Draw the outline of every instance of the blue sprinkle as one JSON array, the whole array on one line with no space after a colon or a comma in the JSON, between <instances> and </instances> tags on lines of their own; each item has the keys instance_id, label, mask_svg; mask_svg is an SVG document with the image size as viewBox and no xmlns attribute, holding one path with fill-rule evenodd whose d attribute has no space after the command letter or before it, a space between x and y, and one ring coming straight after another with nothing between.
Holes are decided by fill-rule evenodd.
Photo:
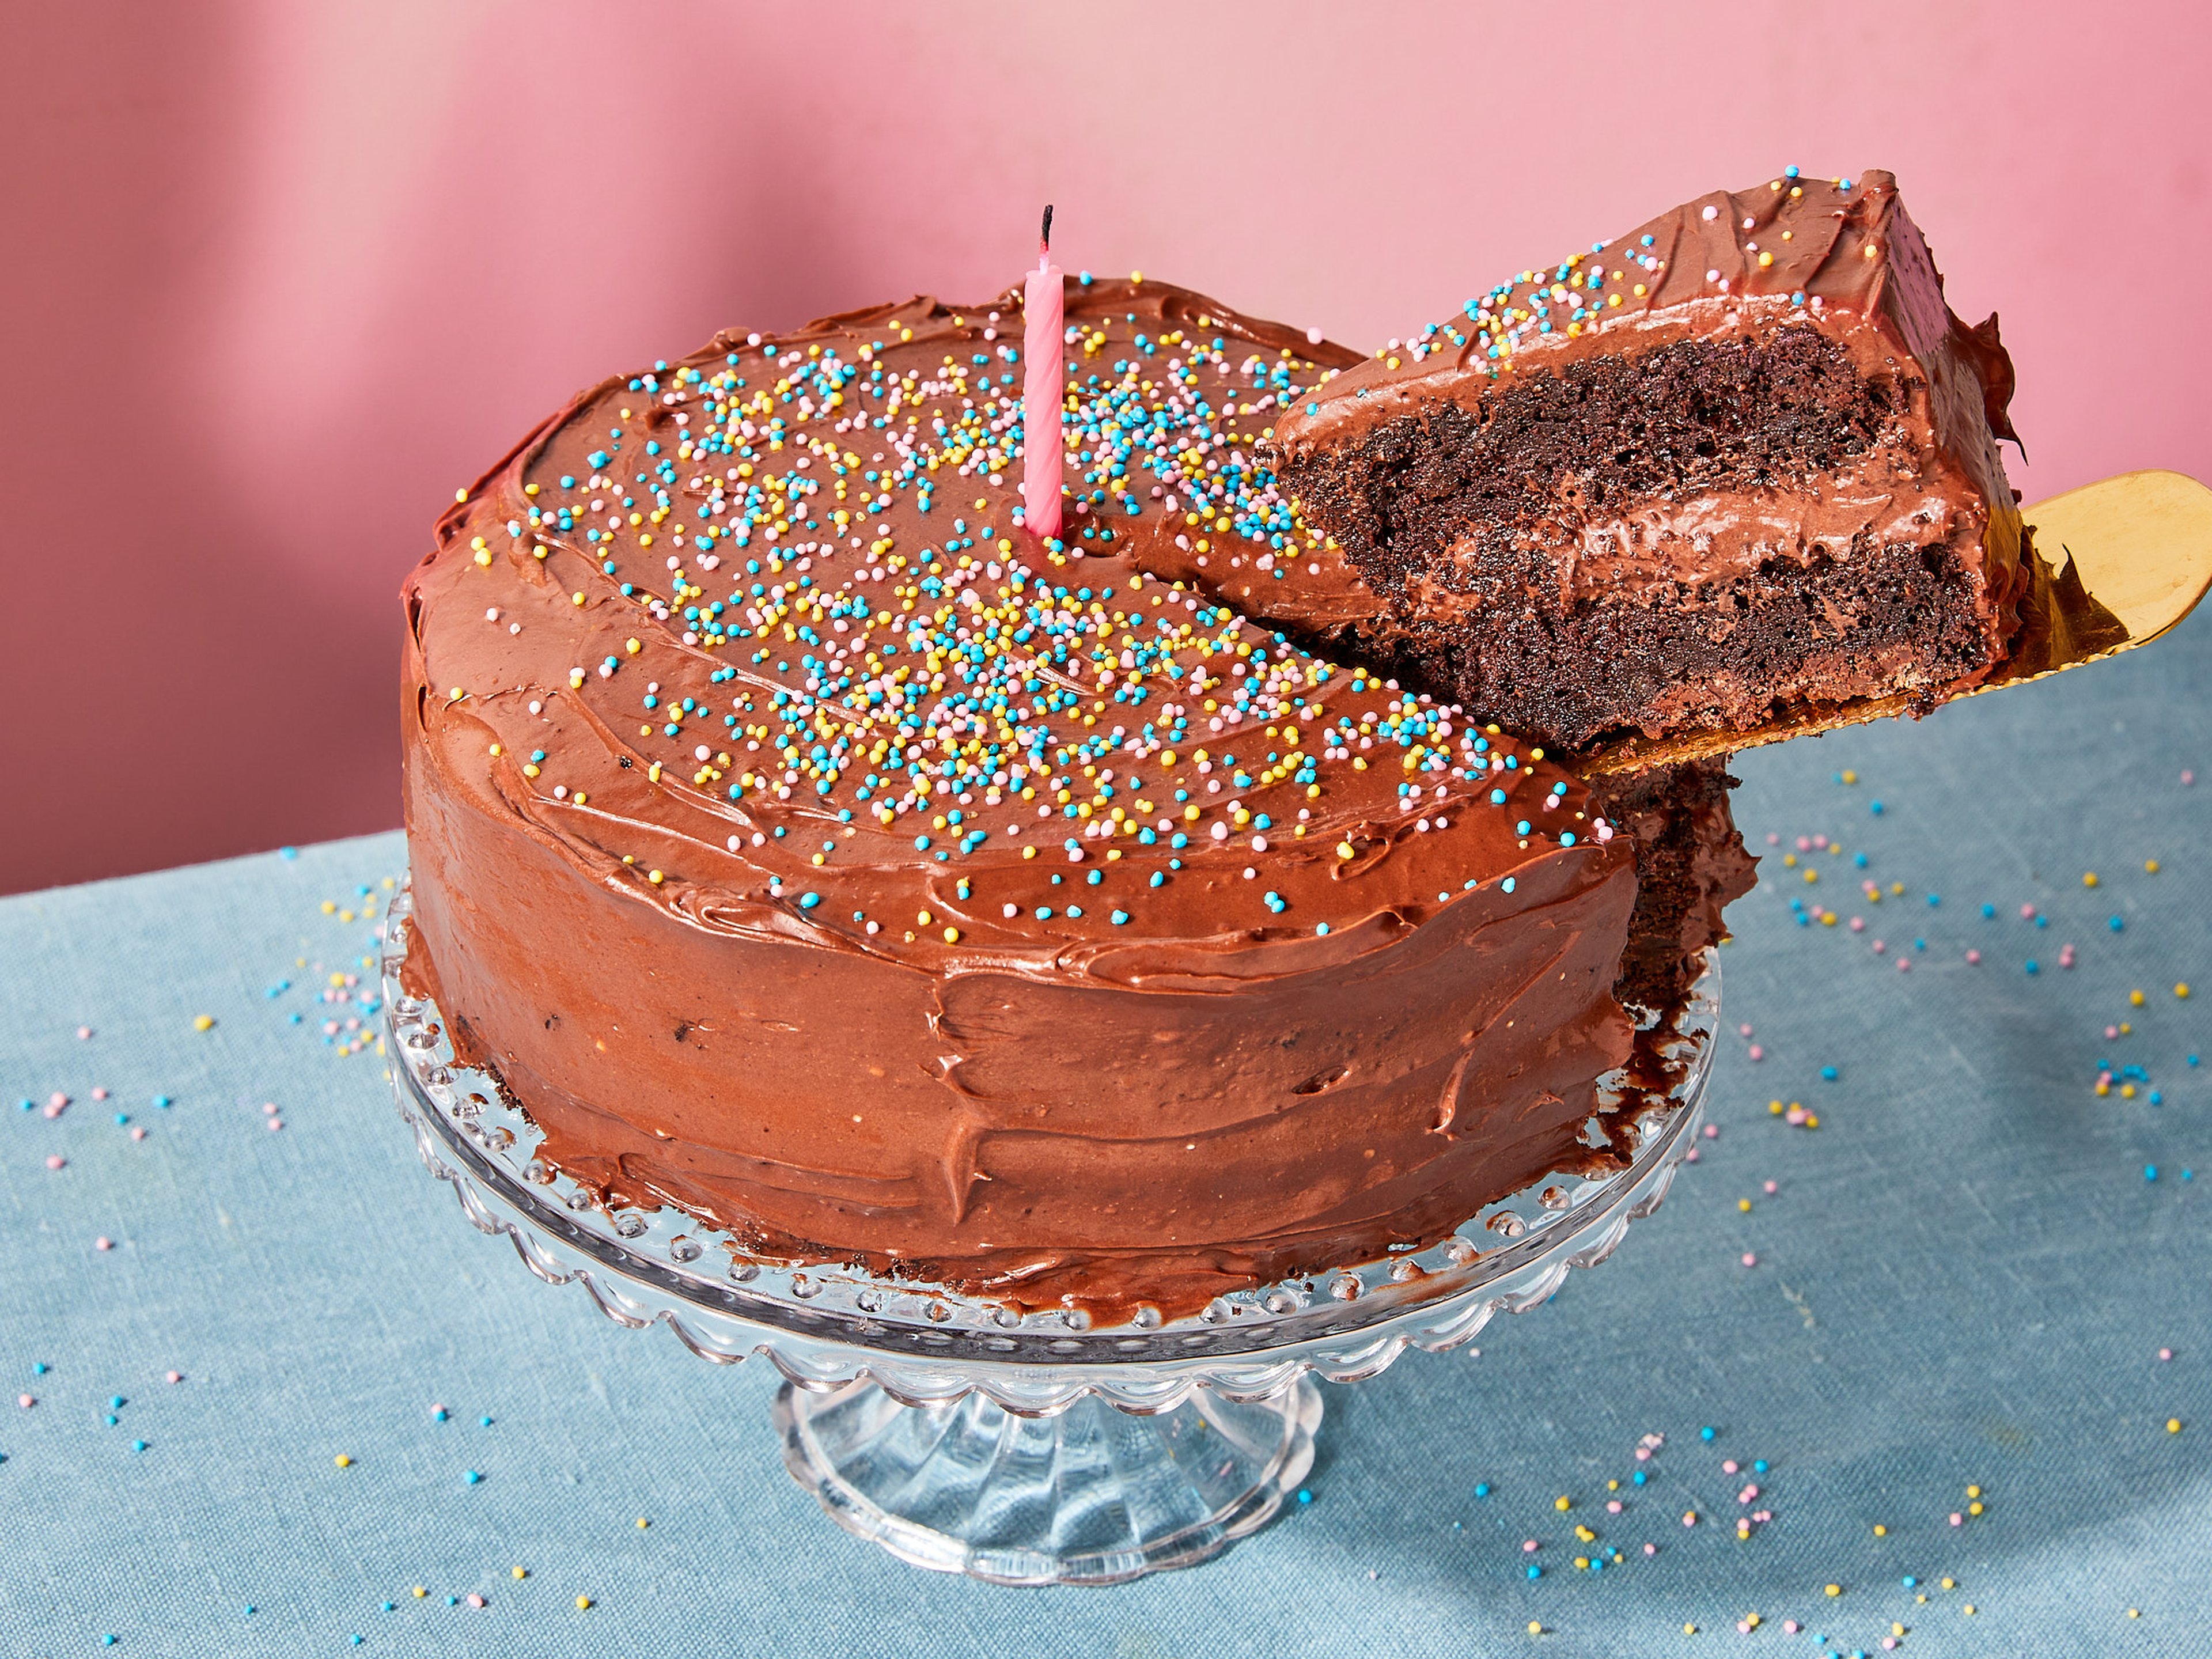
<instances>
[{"instance_id":1,"label":"blue sprinkle","mask_svg":"<svg viewBox=\"0 0 2212 1659\"><path fill-rule=\"evenodd\" d=\"M1531 827L1529 821L1523 819L1517 822L1516 834L1525 836L1529 834Z\"/></svg>"},{"instance_id":2,"label":"blue sprinkle","mask_svg":"<svg viewBox=\"0 0 2212 1659\"><path fill-rule=\"evenodd\" d=\"M1993 903L1984 902L1980 908L1980 913L1984 919L1992 919L1996 915L1996 908Z\"/></svg>"},{"instance_id":3,"label":"blue sprinkle","mask_svg":"<svg viewBox=\"0 0 2212 1659\"><path fill-rule=\"evenodd\" d=\"M1526 1577L1532 1581L1539 1579L1542 1577L1542 1569L1539 1565L1531 1565L1526 1570Z\"/></svg>"},{"instance_id":4,"label":"blue sprinkle","mask_svg":"<svg viewBox=\"0 0 2212 1659\"><path fill-rule=\"evenodd\" d=\"M1717 1430L1712 1426L1707 1425L1701 1428L1699 1431L1701 1440L1711 1442L1716 1438Z\"/></svg>"},{"instance_id":5,"label":"blue sprinkle","mask_svg":"<svg viewBox=\"0 0 2212 1659\"><path fill-rule=\"evenodd\" d=\"M1490 798L1492 804L1503 805L1507 799L1504 791L1501 789L1492 789Z\"/></svg>"},{"instance_id":6,"label":"blue sprinkle","mask_svg":"<svg viewBox=\"0 0 2212 1659\"><path fill-rule=\"evenodd\" d=\"M2108 926L2111 931L2117 933L2124 931L2124 919L2116 914L2109 919Z\"/></svg>"},{"instance_id":7,"label":"blue sprinkle","mask_svg":"<svg viewBox=\"0 0 2212 1659\"><path fill-rule=\"evenodd\" d=\"M820 903L820 896L817 893L810 891L802 895L799 901L801 908L811 910Z\"/></svg>"},{"instance_id":8,"label":"blue sprinkle","mask_svg":"<svg viewBox=\"0 0 2212 1659\"><path fill-rule=\"evenodd\" d=\"M295 860L298 856L298 848L290 846L279 848L279 856L287 860Z\"/></svg>"},{"instance_id":9,"label":"blue sprinkle","mask_svg":"<svg viewBox=\"0 0 2212 1659\"><path fill-rule=\"evenodd\" d=\"M1316 925L1316 936L1327 936L1330 931L1329 924L1323 922Z\"/></svg>"},{"instance_id":10,"label":"blue sprinkle","mask_svg":"<svg viewBox=\"0 0 2212 1659\"><path fill-rule=\"evenodd\" d=\"M471 1486L480 1483L483 1479L481 1473L473 1469L465 1471L465 1482Z\"/></svg>"},{"instance_id":11,"label":"blue sprinkle","mask_svg":"<svg viewBox=\"0 0 2212 1659\"><path fill-rule=\"evenodd\" d=\"M1885 811L1884 804L1879 800L1874 800L1869 803L1869 809L1872 815L1880 816Z\"/></svg>"},{"instance_id":12,"label":"blue sprinkle","mask_svg":"<svg viewBox=\"0 0 2212 1659\"><path fill-rule=\"evenodd\" d=\"M1832 1065L1821 1067L1820 1075L1824 1081L1832 1082L1838 1079L1838 1071L1837 1067Z\"/></svg>"},{"instance_id":13,"label":"blue sprinkle","mask_svg":"<svg viewBox=\"0 0 2212 1659\"><path fill-rule=\"evenodd\" d=\"M1302 1505L1310 1505L1313 1500L1310 1490L1301 1488L1297 1495L1297 1501Z\"/></svg>"},{"instance_id":14,"label":"blue sprinkle","mask_svg":"<svg viewBox=\"0 0 2212 1659\"><path fill-rule=\"evenodd\" d=\"M2026 962L2025 966L2025 972L2032 976L2039 973L2039 963L2036 961L2032 959Z\"/></svg>"},{"instance_id":15,"label":"blue sprinkle","mask_svg":"<svg viewBox=\"0 0 2212 1659\"><path fill-rule=\"evenodd\" d=\"M2148 1182L2155 1182L2159 1176L2159 1171L2156 1164L2145 1164L2144 1169L2144 1179Z\"/></svg>"},{"instance_id":16,"label":"blue sprinkle","mask_svg":"<svg viewBox=\"0 0 2212 1659\"><path fill-rule=\"evenodd\" d=\"M1927 902L1929 908L1940 908L1941 901L1940 895L1934 893L1929 893L1927 896Z\"/></svg>"},{"instance_id":17,"label":"blue sprinkle","mask_svg":"<svg viewBox=\"0 0 2212 1659\"><path fill-rule=\"evenodd\" d=\"M1633 1473L1632 1478L1634 1484L1640 1486L1646 1484L1648 1477L1647 1472L1640 1468Z\"/></svg>"},{"instance_id":18,"label":"blue sprinkle","mask_svg":"<svg viewBox=\"0 0 2212 1659\"><path fill-rule=\"evenodd\" d=\"M1753 1467L1754 1474L1765 1474L1768 1471L1770 1465L1766 1459L1759 1459L1754 1461Z\"/></svg>"},{"instance_id":19,"label":"blue sprinkle","mask_svg":"<svg viewBox=\"0 0 2212 1659\"><path fill-rule=\"evenodd\" d=\"M1474 1495L1478 1498L1486 1498L1490 1494L1492 1489L1488 1482L1478 1482L1474 1490Z\"/></svg>"},{"instance_id":20,"label":"blue sprinkle","mask_svg":"<svg viewBox=\"0 0 2212 1659\"><path fill-rule=\"evenodd\" d=\"M1501 882L1500 885L1503 891L1509 894L1512 893L1516 888L1516 878L1509 876Z\"/></svg>"}]
</instances>

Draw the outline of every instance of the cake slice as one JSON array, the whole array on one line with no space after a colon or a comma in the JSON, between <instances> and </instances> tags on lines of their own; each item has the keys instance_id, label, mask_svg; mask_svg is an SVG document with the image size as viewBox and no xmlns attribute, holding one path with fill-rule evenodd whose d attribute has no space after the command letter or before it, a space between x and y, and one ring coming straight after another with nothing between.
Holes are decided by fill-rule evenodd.
<instances>
[{"instance_id":1,"label":"cake slice","mask_svg":"<svg viewBox=\"0 0 2212 1659\"><path fill-rule=\"evenodd\" d=\"M1994 317L1970 329L1946 305L1942 281L1887 172L1827 183L1789 173L1745 191L1701 197L1607 243L1489 288L1450 316L1307 392L1272 429L1273 461L1303 526L1295 547L1270 559L1206 562L1188 550L1159 550L1170 573L1203 581L1242 611L1396 671L1412 682L1546 743L1577 749L1624 735L1740 732L1856 699L1921 712L1983 679L2003 658L2036 570L1999 455L2014 376Z\"/></svg>"}]
</instances>

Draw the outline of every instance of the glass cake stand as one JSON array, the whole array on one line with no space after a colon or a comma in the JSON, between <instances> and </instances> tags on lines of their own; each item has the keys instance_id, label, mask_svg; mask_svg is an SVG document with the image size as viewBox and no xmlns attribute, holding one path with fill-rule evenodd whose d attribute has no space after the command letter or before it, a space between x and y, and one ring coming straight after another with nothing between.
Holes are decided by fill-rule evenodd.
<instances>
[{"instance_id":1,"label":"glass cake stand","mask_svg":"<svg viewBox=\"0 0 2212 1659\"><path fill-rule=\"evenodd\" d=\"M1441 1352L1469 1342L1497 1312L1522 1313L1549 1299L1572 1268L1598 1264L1663 1199L1700 1118L1717 1014L1718 972L1710 960L1686 1013L1661 1043L1674 1081L1664 1093L1619 1098L1633 1158L1602 1180L1562 1173L1491 1206L1435 1247L1218 1297L1196 1316L1097 1329L1076 1310L1024 1313L983 1298L835 1267L747 1255L676 1209L609 1211L534 1155L543 1137L489 1073L458 1063L439 1010L398 982L412 936L410 897L403 891L388 910L383 982L394 1091L421 1157L481 1231L507 1237L528 1267L550 1284L576 1283L608 1317L631 1328L664 1323L690 1352L719 1364L762 1355L784 1376L773 1411L788 1469L842 1526L917 1565L1008 1584L1109 1583L1200 1561L1268 1522L1309 1472L1323 1406L1315 1378L1345 1383L1376 1376L1410 1347Z\"/></svg>"}]
</instances>

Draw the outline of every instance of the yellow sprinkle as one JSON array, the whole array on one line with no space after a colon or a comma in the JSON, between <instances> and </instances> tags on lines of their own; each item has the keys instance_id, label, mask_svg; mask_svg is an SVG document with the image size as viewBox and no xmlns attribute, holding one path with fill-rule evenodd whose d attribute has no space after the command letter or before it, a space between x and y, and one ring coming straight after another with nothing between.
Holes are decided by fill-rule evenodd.
<instances>
[{"instance_id":1,"label":"yellow sprinkle","mask_svg":"<svg viewBox=\"0 0 2212 1659\"><path fill-rule=\"evenodd\" d=\"M2144 1005L2146 1000L2144 992L2138 988L2130 991L2129 999L2131 1006L2141 1006Z\"/></svg>"},{"instance_id":2,"label":"yellow sprinkle","mask_svg":"<svg viewBox=\"0 0 2212 1659\"><path fill-rule=\"evenodd\" d=\"M2129 1607L2127 1611L2127 1617L2130 1619L2136 1619L2140 1617L2140 1610L2135 1607Z\"/></svg>"},{"instance_id":3,"label":"yellow sprinkle","mask_svg":"<svg viewBox=\"0 0 2212 1659\"><path fill-rule=\"evenodd\" d=\"M341 1468L349 1467L352 1461L349 1455L341 1454L335 1456L334 1461L335 1466Z\"/></svg>"},{"instance_id":4,"label":"yellow sprinkle","mask_svg":"<svg viewBox=\"0 0 2212 1659\"><path fill-rule=\"evenodd\" d=\"M2147 860L2144 865L2146 873L2155 874L2160 871L2160 862L2155 859Z\"/></svg>"},{"instance_id":5,"label":"yellow sprinkle","mask_svg":"<svg viewBox=\"0 0 2212 1659\"><path fill-rule=\"evenodd\" d=\"M1968 1504L1967 1514L1978 1516L1984 1512L1984 1505L1979 1502L1974 1502Z\"/></svg>"},{"instance_id":6,"label":"yellow sprinkle","mask_svg":"<svg viewBox=\"0 0 2212 1659\"><path fill-rule=\"evenodd\" d=\"M2093 872L2084 873L2081 879L2085 888L2095 888L2099 884L2099 877Z\"/></svg>"},{"instance_id":7,"label":"yellow sprinkle","mask_svg":"<svg viewBox=\"0 0 2212 1659\"><path fill-rule=\"evenodd\" d=\"M1824 1587L1824 1594L1830 1598L1838 1597L1842 1592L1840 1584L1830 1583Z\"/></svg>"},{"instance_id":8,"label":"yellow sprinkle","mask_svg":"<svg viewBox=\"0 0 2212 1659\"><path fill-rule=\"evenodd\" d=\"M195 1017L192 1022L193 1030L199 1032L205 1032L213 1027L215 1021L210 1015L202 1014Z\"/></svg>"},{"instance_id":9,"label":"yellow sprinkle","mask_svg":"<svg viewBox=\"0 0 2212 1659\"><path fill-rule=\"evenodd\" d=\"M1784 1109L1784 1103L1778 1099L1770 1102L1769 1110L1771 1115L1782 1115Z\"/></svg>"},{"instance_id":10,"label":"yellow sprinkle","mask_svg":"<svg viewBox=\"0 0 2212 1659\"><path fill-rule=\"evenodd\" d=\"M519 1565L511 1568L511 1576L517 1580L522 1580L527 1577L527 1571L524 1566Z\"/></svg>"},{"instance_id":11,"label":"yellow sprinkle","mask_svg":"<svg viewBox=\"0 0 2212 1659\"><path fill-rule=\"evenodd\" d=\"M1966 1490L1966 1495L1970 1498L1978 1498L1981 1495L1981 1490L1978 1485L1969 1485Z\"/></svg>"},{"instance_id":12,"label":"yellow sprinkle","mask_svg":"<svg viewBox=\"0 0 2212 1659\"><path fill-rule=\"evenodd\" d=\"M638 1529L647 1529L650 1525L649 1520L644 1517L638 1517L635 1522L635 1525Z\"/></svg>"},{"instance_id":13,"label":"yellow sprinkle","mask_svg":"<svg viewBox=\"0 0 2212 1659\"><path fill-rule=\"evenodd\" d=\"M1878 1537L1886 1536L1886 1526L1878 1523L1874 1525L1872 1529L1874 1535Z\"/></svg>"},{"instance_id":14,"label":"yellow sprinkle","mask_svg":"<svg viewBox=\"0 0 2212 1659\"><path fill-rule=\"evenodd\" d=\"M335 914L337 908L336 902L326 900L321 903L321 913L327 915Z\"/></svg>"},{"instance_id":15,"label":"yellow sprinkle","mask_svg":"<svg viewBox=\"0 0 2212 1659\"><path fill-rule=\"evenodd\" d=\"M1857 781L1857 775L1855 771L1847 769L1841 774L1843 782L1846 785L1855 785Z\"/></svg>"},{"instance_id":16,"label":"yellow sprinkle","mask_svg":"<svg viewBox=\"0 0 2212 1659\"><path fill-rule=\"evenodd\" d=\"M1686 1622L1682 1628L1685 1635L1692 1635L1696 1633L1698 1628L1693 1624Z\"/></svg>"},{"instance_id":17,"label":"yellow sprinkle","mask_svg":"<svg viewBox=\"0 0 2212 1659\"><path fill-rule=\"evenodd\" d=\"M416 1585L411 1588L410 1594L414 1598L420 1599L424 1598L428 1594L426 1587Z\"/></svg>"},{"instance_id":18,"label":"yellow sprinkle","mask_svg":"<svg viewBox=\"0 0 2212 1659\"><path fill-rule=\"evenodd\" d=\"M1977 1608L1974 1604L1966 1604L1963 1609L1964 1613L1969 1616L1974 1615L1977 1612Z\"/></svg>"},{"instance_id":19,"label":"yellow sprinkle","mask_svg":"<svg viewBox=\"0 0 2212 1659\"><path fill-rule=\"evenodd\" d=\"M1526 1626L1527 1632L1533 1636L1541 1634L1543 1627L1540 1622L1535 1620L1530 1620Z\"/></svg>"},{"instance_id":20,"label":"yellow sprinkle","mask_svg":"<svg viewBox=\"0 0 2212 1659\"><path fill-rule=\"evenodd\" d=\"M581 591L577 591L572 594L572 605L580 607L586 604L586 594Z\"/></svg>"},{"instance_id":21,"label":"yellow sprinkle","mask_svg":"<svg viewBox=\"0 0 2212 1659\"><path fill-rule=\"evenodd\" d=\"M1555 1510L1562 1512L1569 1510L1571 1506L1570 1497L1563 1495L1555 1499Z\"/></svg>"},{"instance_id":22,"label":"yellow sprinkle","mask_svg":"<svg viewBox=\"0 0 2212 1659\"><path fill-rule=\"evenodd\" d=\"M1738 1202L1739 1210L1742 1212L1749 1212L1753 1207L1752 1200L1746 1199L1740 1199Z\"/></svg>"},{"instance_id":23,"label":"yellow sprinkle","mask_svg":"<svg viewBox=\"0 0 2212 1659\"><path fill-rule=\"evenodd\" d=\"M589 1609L592 1605L592 1600L588 1595L580 1595L575 1599L575 1606L580 1609Z\"/></svg>"},{"instance_id":24,"label":"yellow sprinkle","mask_svg":"<svg viewBox=\"0 0 2212 1659\"><path fill-rule=\"evenodd\" d=\"M917 924L922 926L927 926L932 921L932 915L928 910L923 909L917 914Z\"/></svg>"},{"instance_id":25,"label":"yellow sprinkle","mask_svg":"<svg viewBox=\"0 0 2212 1659\"><path fill-rule=\"evenodd\" d=\"M2190 994L2190 988L2186 982L2178 982L2173 988L2173 994L2179 999L2186 999Z\"/></svg>"},{"instance_id":26,"label":"yellow sprinkle","mask_svg":"<svg viewBox=\"0 0 2212 1659\"><path fill-rule=\"evenodd\" d=\"M943 936L945 943L949 945L957 943L960 937L959 930L956 927L948 927L944 931Z\"/></svg>"},{"instance_id":27,"label":"yellow sprinkle","mask_svg":"<svg viewBox=\"0 0 2212 1659\"><path fill-rule=\"evenodd\" d=\"M1940 1581L1942 1588L1948 1590L1956 1587L1955 1580L1947 1577Z\"/></svg>"},{"instance_id":28,"label":"yellow sprinkle","mask_svg":"<svg viewBox=\"0 0 2212 1659\"><path fill-rule=\"evenodd\" d=\"M463 489L456 490L455 500L457 503L465 503L468 498L468 492Z\"/></svg>"},{"instance_id":29,"label":"yellow sprinkle","mask_svg":"<svg viewBox=\"0 0 2212 1659\"><path fill-rule=\"evenodd\" d=\"M661 884L665 879L664 872L658 869L653 869L648 872L648 881L653 884Z\"/></svg>"},{"instance_id":30,"label":"yellow sprinkle","mask_svg":"<svg viewBox=\"0 0 2212 1659\"><path fill-rule=\"evenodd\" d=\"M2168 1419L2166 1425L2166 1429L2169 1433L2179 1433L2183 1426L2181 1420L2178 1419Z\"/></svg>"}]
</instances>

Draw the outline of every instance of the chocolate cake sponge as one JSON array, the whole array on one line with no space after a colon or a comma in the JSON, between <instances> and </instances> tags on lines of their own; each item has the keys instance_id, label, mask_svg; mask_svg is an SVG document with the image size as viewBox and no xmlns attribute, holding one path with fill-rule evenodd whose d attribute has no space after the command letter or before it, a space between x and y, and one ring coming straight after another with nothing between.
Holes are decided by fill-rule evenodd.
<instances>
[{"instance_id":1,"label":"chocolate cake sponge","mask_svg":"<svg viewBox=\"0 0 2212 1659\"><path fill-rule=\"evenodd\" d=\"M1704 197L1550 268L1526 271L1298 399L1273 428L1270 459L1303 524L1303 544L1255 568L1206 570L1186 551L1171 573L1207 581L1241 610L1383 665L1484 718L1570 749L1624 733L1749 730L1796 708L1902 696L1921 710L1976 684L2004 658L2033 560L1997 453L2014 380L1993 317L1970 330L1948 309L1935 266L1886 172L1853 181L1779 178L1746 191Z\"/></svg>"}]
</instances>

